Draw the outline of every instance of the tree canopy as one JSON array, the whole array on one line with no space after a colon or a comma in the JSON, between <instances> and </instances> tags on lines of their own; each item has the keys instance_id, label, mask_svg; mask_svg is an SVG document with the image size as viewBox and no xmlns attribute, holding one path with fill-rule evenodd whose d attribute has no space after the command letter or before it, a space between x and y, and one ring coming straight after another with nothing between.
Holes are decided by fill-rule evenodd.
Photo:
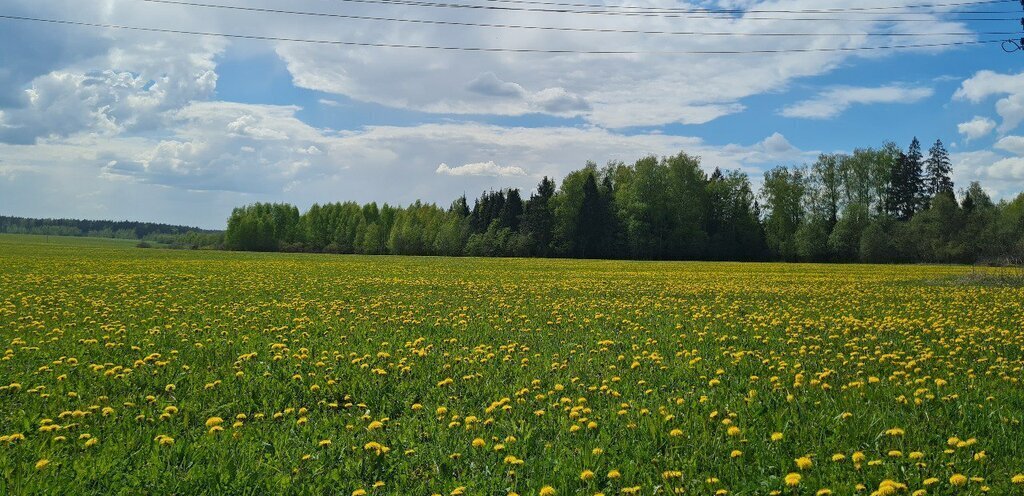
<instances>
[{"instance_id":1,"label":"tree canopy","mask_svg":"<svg viewBox=\"0 0 1024 496\"><path fill-rule=\"evenodd\" d=\"M288 204L255 204L235 209L228 221L224 245L234 250L331 252L336 253L600 258L652 260L761 260L863 262L972 262L994 258L1024 258L1024 195L996 204L977 182L956 194L949 155L941 141L937 139L925 158L915 137L906 151L889 142L878 148L860 148L849 154L822 154L812 165L775 167L765 172L760 191L756 194L747 173L714 169L709 176L698 157L682 153L668 157L645 156L631 164L612 162L602 168L591 162L565 176L559 184L545 176L526 200L518 189L487 190L471 203L461 196L447 208L419 202L404 207L346 202L311 206L304 214Z\"/></svg>"}]
</instances>

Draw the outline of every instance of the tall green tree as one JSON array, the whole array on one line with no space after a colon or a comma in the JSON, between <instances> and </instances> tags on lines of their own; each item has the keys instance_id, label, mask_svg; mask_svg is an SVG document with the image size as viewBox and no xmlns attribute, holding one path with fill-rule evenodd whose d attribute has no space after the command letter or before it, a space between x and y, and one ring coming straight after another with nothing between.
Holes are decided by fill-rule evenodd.
<instances>
[{"instance_id":1,"label":"tall green tree","mask_svg":"<svg viewBox=\"0 0 1024 496\"><path fill-rule=\"evenodd\" d=\"M954 195L954 184L951 178L952 166L949 155L941 140L936 140L929 152L929 156L926 162L925 192L929 201L937 195L942 194Z\"/></svg>"},{"instance_id":2,"label":"tall green tree","mask_svg":"<svg viewBox=\"0 0 1024 496\"><path fill-rule=\"evenodd\" d=\"M531 195L524 207L523 219L520 227L522 233L529 237L529 253L544 257L549 256L552 249L551 245L554 233L554 213L551 203L556 191L556 187L554 181L545 176L538 185L536 192Z\"/></svg>"},{"instance_id":3,"label":"tall green tree","mask_svg":"<svg viewBox=\"0 0 1024 496\"><path fill-rule=\"evenodd\" d=\"M806 189L806 182L804 170L797 168L777 167L766 172L761 194L767 213L765 228L767 244L778 257L785 260L795 260L798 256L795 236L804 218L803 200Z\"/></svg>"},{"instance_id":4,"label":"tall green tree","mask_svg":"<svg viewBox=\"0 0 1024 496\"><path fill-rule=\"evenodd\" d=\"M919 142L915 136L906 154L900 155L899 159L894 163L890 178L889 188L887 192L887 211L893 216L904 221L908 220L923 207L925 193L923 189L922 164L922 156Z\"/></svg>"}]
</instances>

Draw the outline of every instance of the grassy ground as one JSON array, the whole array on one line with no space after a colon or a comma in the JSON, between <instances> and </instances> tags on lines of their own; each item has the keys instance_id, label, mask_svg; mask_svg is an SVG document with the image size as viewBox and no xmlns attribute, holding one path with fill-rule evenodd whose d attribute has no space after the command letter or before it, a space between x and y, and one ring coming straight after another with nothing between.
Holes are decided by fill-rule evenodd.
<instances>
[{"instance_id":1,"label":"grassy ground","mask_svg":"<svg viewBox=\"0 0 1024 496\"><path fill-rule=\"evenodd\" d=\"M6 347L0 370L0 493L9 494L582 494L1021 494L1024 482L1024 415L1024 289L1014 285L972 284L968 267L605 262L340 256L148 250L109 240L0 235L0 339Z\"/></svg>"}]
</instances>

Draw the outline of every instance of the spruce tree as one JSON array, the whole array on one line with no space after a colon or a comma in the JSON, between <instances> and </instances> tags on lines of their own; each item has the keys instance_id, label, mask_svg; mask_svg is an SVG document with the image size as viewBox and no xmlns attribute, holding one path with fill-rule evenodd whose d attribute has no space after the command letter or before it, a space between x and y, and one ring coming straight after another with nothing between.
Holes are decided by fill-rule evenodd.
<instances>
[{"instance_id":1,"label":"spruce tree","mask_svg":"<svg viewBox=\"0 0 1024 496\"><path fill-rule=\"evenodd\" d=\"M906 196L904 200L904 217L909 218L922 209L926 202L925 183L923 173L923 156L920 143L918 139L914 137L907 153L906 171L904 177L906 181Z\"/></svg>"},{"instance_id":2,"label":"spruce tree","mask_svg":"<svg viewBox=\"0 0 1024 496\"><path fill-rule=\"evenodd\" d=\"M539 184L536 191L525 204L521 227L522 231L531 237L534 245L533 252L542 257L549 255L553 238L554 222L554 213L550 203L555 194L556 190L554 181L545 176Z\"/></svg>"},{"instance_id":3,"label":"spruce tree","mask_svg":"<svg viewBox=\"0 0 1024 496\"><path fill-rule=\"evenodd\" d=\"M581 207L577 220L577 255L582 258L593 257L597 255L602 227L601 222L602 200L593 171L586 176L583 186L583 194Z\"/></svg>"},{"instance_id":4,"label":"spruce tree","mask_svg":"<svg viewBox=\"0 0 1024 496\"><path fill-rule=\"evenodd\" d=\"M935 144L929 149L929 157L926 162L927 177L926 181L927 187L927 192L929 199L941 193L953 194L954 189L954 185L950 177L952 167L949 155L941 140L936 140Z\"/></svg>"},{"instance_id":5,"label":"spruce tree","mask_svg":"<svg viewBox=\"0 0 1024 496\"><path fill-rule=\"evenodd\" d=\"M915 137L906 153L901 152L897 160L893 161L886 201L887 213L901 220L909 220L924 204L924 199L922 171L922 155L919 141Z\"/></svg>"}]
</instances>

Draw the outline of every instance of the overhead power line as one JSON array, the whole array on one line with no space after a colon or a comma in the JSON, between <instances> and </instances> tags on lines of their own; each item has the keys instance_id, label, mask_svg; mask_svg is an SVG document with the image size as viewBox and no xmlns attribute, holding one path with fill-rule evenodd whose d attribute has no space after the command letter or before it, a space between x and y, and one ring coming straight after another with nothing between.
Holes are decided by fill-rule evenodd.
<instances>
[{"instance_id":1,"label":"overhead power line","mask_svg":"<svg viewBox=\"0 0 1024 496\"><path fill-rule=\"evenodd\" d=\"M918 11L898 12L889 12L898 9L930 9L947 8L955 6L972 6L999 3L1007 3L1013 0L987 0L976 2L968 2L865 7L832 8L818 9L724 9L656 7L652 6L575 3L567 3L539 0L481 0L490 3L496 3L526 5L537 5L561 7L595 9L606 11L621 9L637 11L632 13L667 14L715 14L728 15L751 14L847 14L878 15L916 15L949 14L953 13L961 15L994 14L1016 14L1015 10L949 12L935 13ZM462 4L454 2L434 2L426 0L377 0L364 2L357 0L337 0L348 2L394 5L427 6L441 5L453 8L479 8L486 9L495 8L503 10L515 9L510 7L490 7L486 5L470 4ZM171 0L140 0L154 3L177 4L189 4ZM561 9L546 9L542 11L555 11L562 13ZM243 9L248 8L243 6L226 6Z\"/></svg>"},{"instance_id":2,"label":"overhead power line","mask_svg":"<svg viewBox=\"0 0 1024 496\"><path fill-rule=\"evenodd\" d=\"M692 12L750 13L770 13L774 12L795 13L858 12L879 11L905 9L932 9L972 7L982 5L1007 4L1016 4L1018 0L987 0L907 5L859 7L849 7L817 9L784 10L776 9L711 9L707 8L685 9L667 7L663 8L637 5L594 4L557 2L545 0L481 0L486 2L495 3L559 6L572 7L658 10ZM988 13L1014 13L1014 11L985 12Z\"/></svg>"},{"instance_id":3,"label":"overhead power line","mask_svg":"<svg viewBox=\"0 0 1024 496\"><path fill-rule=\"evenodd\" d=\"M980 45L1001 43L1006 40L979 40L936 43L901 44L863 47L834 47L778 49L726 50L658 50L650 51L628 50L590 50L455 46L416 44L365 42L297 38L183 30L135 26L19 16L0 14L0 19L62 25L159 33L250 40L358 47L417 49L452 51L554 54L627 55L737 55L836 52L858 52L903 49L916 49Z\"/></svg>"},{"instance_id":4,"label":"overhead power line","mask_svg":"<svg viewBox=\"0 0 1024 496\"><path fill-rule=\"evenodd\" d=\"M598 33L613 33L663 35L707 36L724 37L852 37L856 36L879 37L929 37L952 36L997 36L1016 35L1015 31L1003 32L975 32L885 33L876 32L860 33L814 33L772 32L762 33L715 31L675 31L605 28L565 27L496 23L483 23L455 21L417 19L302 11L203 3L178 0L141 0L147 2L192 7L220 9L258 13L291 15L347 19L467 27L583 32Z\"/></svg>"},{"instance_id":5,"label":"overhead power line","mask_svg":"<svg viewBox=\"0 0 1024 496\"><path fill-rule=\"evenodd\" d=\"M886 14L890 16L899 15L907 16L912 15L929 17L905 18L870 18L830 17L784 17L791 14L809 15L808 13L794 10L790 11L772 11L770 16L760 15L753 16L748 15L751 11L742 10L730 11L683 11L661 10L625 11L615 10L583 10L573 7L548 8L544 7L521 7L441 2L422 0L333 0L339 2L381 5L395 5L432 8L459 9L568 14L638 17L654 17L700 19L728 19L786 21L821 21L868 22L874 23L887 22L936 22L935 15L942 15L943 20L978 21L996 22L1017 21L1016 17L970 17L968 12L950 14L946 13L913 12L901 13L873 13L877 15ZM834 16L843 13L833 12L820 12ZM1012 14L1008 12L993 12L999 14ZM858 13L865 16L870 13ZM742 18L735 17L742 14Z\"/></svg>"}]
</instances>

